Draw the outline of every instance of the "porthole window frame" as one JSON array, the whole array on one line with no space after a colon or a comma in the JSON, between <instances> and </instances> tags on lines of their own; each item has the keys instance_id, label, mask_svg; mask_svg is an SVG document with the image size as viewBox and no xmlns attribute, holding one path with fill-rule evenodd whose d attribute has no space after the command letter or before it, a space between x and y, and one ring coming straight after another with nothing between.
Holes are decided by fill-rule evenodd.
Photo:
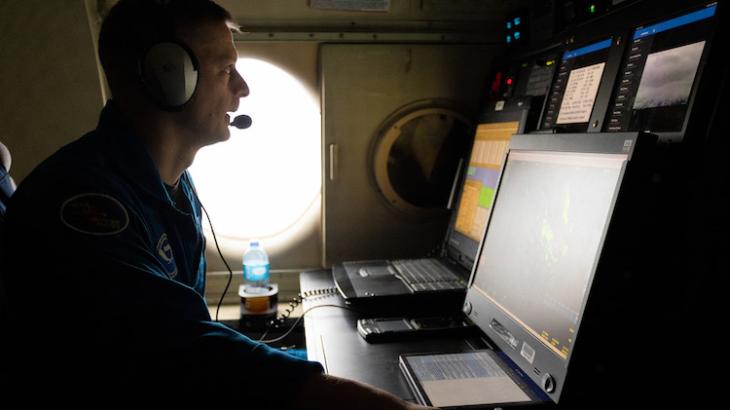
<instances>
[{"instance_id":1,"label":"porthole window frame","mask_svg":"<svg viewBox=\"0 0 730 410\"><path fill-rule=\"evenodd\" d=\"M412 103L399 109L385 120L375 133L370 151L368 165L372 184L382 200L389 208L405 217L427 219L443 216L449 210L445 208L426 208L417 206L401 196L391 182L388 173L388 163L391 151L396 142L401 135L401 131L407 123L419 117L434 115L446 115L462 122L466 130L472 130L474 126L472 121L468 118L456 104L443 100L426 100Z\"/></svg>"}]
</instances>

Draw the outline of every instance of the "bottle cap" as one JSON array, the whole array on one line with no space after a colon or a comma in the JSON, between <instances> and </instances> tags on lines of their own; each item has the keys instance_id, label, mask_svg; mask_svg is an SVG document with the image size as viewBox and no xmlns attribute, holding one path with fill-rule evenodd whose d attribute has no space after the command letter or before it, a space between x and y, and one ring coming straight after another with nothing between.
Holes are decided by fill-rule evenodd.
<instances>
[{"instance_id":1,"label":"bottle cap","mask_svg":"<svg viewBox=\"0 0 730 410\"><path fill-rule=\"evenodd\" d=\"M259 241L257 240L252 240L250 243L250 247L258 247L259 245Z\"/></svg>"}]
</instances>

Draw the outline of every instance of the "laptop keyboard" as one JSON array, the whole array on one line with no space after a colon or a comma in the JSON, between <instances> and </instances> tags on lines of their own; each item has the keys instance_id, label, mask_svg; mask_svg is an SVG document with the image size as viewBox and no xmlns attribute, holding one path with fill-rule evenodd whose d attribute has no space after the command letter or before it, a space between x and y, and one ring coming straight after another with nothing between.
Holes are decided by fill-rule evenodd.
<instances>
[{"instance_id":1,"label":"laptop keyboard","mask_svg":"<svg viewBox=\"0 0 730 410\"><path fill-rule=\"evenodd\" d=\"M406 260L396 260L392 261L393 266L395 267L403 281L415 292L428 291L458 289L466 289L466 284L465 280L461 278L450 270L445 267L441 262L436 259L408 259Z\"/></svg>"}]
</instances>

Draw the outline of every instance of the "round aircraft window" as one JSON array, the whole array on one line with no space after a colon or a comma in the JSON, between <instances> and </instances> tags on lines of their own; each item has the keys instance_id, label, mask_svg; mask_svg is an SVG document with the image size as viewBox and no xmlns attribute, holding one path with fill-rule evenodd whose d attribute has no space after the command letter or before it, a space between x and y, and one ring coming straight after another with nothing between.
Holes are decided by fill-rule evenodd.
<instances>
[{"instance_id":1,"label":"round aircraft window","mask_svg":"<svg viewBox=\"0 0 730 410\"><path fill-rule=\"evenodd\" d=\"M423 216L442 212L455 194L455 181L460 162L467 154L471 126L465 117L451 109L431 107L401 110L392 120L388 121L376 141L373 153L373 172L378 189L389 204L399 210L410 214Z\"/></svg>"},{"instance_id":2,"label":"round aircraft window","mask_svg":"<svg viewBox=\"0 0 730 410\"><path fill-rule=\"evenodd\" d=\"M303 83L283 69L269 62L253 58L240 58L235 67L243 74L251 90L250 95L240 100L239 110L230 117L244 113L252 117L254 123L246 130L232 129L229 141L202 148L190 170L195 180L198 193L215 220L218 239L225 238L231 249L244 249L249 238L257 238L265 241L269 252L284 248L317 221L321 205L321 131L319 106Z\"/></svg>"}]
</instances>

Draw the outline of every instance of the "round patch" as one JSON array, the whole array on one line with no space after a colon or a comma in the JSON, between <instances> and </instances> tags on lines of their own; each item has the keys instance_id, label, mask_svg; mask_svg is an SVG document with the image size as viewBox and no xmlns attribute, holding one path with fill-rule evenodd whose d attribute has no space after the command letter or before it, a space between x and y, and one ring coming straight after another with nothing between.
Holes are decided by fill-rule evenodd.
<instances>
[{"instance_id":1,"label":"round patch","mask_svg":"<svg viewBox=\"0 0 730 410\"><path fill-rule=\"evenodd\" d=\"M116 199L108 195L96 193L84 193L72 197L68 199L61 205L60 214L61 221L69 228L81 233L100 236L117 234L125 230L129 223L129 217L127 211L121 203Z\"/></svg>"}]
</instances>

